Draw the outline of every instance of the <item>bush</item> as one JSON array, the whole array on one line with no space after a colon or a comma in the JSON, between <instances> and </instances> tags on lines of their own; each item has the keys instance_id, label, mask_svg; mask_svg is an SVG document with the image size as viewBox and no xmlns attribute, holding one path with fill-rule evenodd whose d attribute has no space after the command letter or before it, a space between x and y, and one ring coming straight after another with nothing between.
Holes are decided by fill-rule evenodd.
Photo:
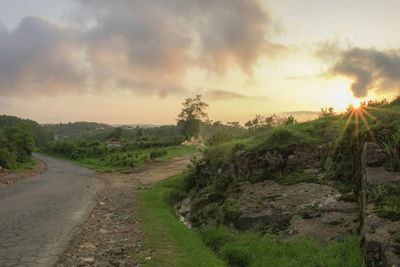
<instances>
[{"instance_id":1,"label":"bush","mask_svg":"<svg viewBox=\"0 0 400 267\"><path fill-rule=\"evenodd\" d=\"M202 227L204 228L200 229L200 234L202 239L204 243L214 251L217 252L224 246L227 244L232 242L236 240L236 238L234 234L229 230L225 227L219 227L215 228L209 227Z\"/></svg>"},{"instance_id":2,"label":"bush","mask_svg":"<svg viewBox=\"0 0 400 267\"><path fill-rule=\"evenodd\" d=\"M382 183L371 187L369 194L369 199L375 202L376 211L378 216L391 219L392 220L400 220L400 186L389 183Z\"/></svg>"},{"instance_id":3,"label":"bush","mask_svg":"<svg viewBox=\"0 0 400 267\"><path fill-rule=\"evenodd\" d=\"M14 153L10 151L6 148L2 147L0 147L0 167L8 169L11 169L16 168L17 164L17 157Z\"/></svg>"},{"instance_id":4,"label":"bush","mask_svg":"<svg viewBox=\"0 0 400 267\"><path fill-rule=\"evenodd\" d=\"M236 267L248 267L252 261L253 255L250 247L244 246L240 244L231 244L222 248L220 252L221 256L229 265L229 266Z\"/></svg>"},{"instance_id":5,"label":"bush","mask_svg":"<svg viewBox=\"0 0 400 267\"><path fill-rule=\"evenodd\" d=\"M223 223L226 224L236 224L241 214L239 204L237 200L233 198L227 198L224 203L221 210L222 211L223 219Z\"/></svg>"},{"instance_id":6,"label":"bush","mask_svg":"<svg viewBox=\"0 0 400 267\"><path fill-rule=\"evenodd\" d=\"M398 131L386 138L383 142L383 144L384 150L388 157L388 167L390 171L400 171L400 131Z\"/></svg>"},{"instance_id":7,"label":"bush","mask_svg":"<svg viewBox=\"0 0 400 267\"><path fill-rule=\"evenodd\" d=\"M298 142L299 141L293 133L289 130L285 128L277 128L273 129L271 134L267 140L267 145L271 147L272 148L282 148L287 147Z\"/></svg>"},{"instance_id":8,"label":"bush","mask_svg":"<svg viewBox=\"0 0 400 267\"><path fill-rule=\"evenodd\" d=\"M151 151L149 156L151 160L153 160L157 158L159 158L163 156L167 155L167 151L163 150L153 150L155 151Z\"/></svg>"}]
</instances>

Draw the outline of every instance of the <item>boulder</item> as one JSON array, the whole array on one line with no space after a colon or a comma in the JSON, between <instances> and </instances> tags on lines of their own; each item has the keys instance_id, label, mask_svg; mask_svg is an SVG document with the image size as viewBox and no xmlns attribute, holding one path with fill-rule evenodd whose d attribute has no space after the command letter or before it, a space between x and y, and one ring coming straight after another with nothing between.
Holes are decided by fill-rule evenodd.
<instances>
[{"instance_id":1,"label":"boulder","mask_svg":"<svg viewBox=\"0 0 400 267\"><path fill-rule=\"evenodd\" d=\"M386 155L384 151L380 146L375 143L372 142L370 143L365 144L366 154L366 167L378 167L383 166L387 156Z\"/></svg>"}]
</instances>

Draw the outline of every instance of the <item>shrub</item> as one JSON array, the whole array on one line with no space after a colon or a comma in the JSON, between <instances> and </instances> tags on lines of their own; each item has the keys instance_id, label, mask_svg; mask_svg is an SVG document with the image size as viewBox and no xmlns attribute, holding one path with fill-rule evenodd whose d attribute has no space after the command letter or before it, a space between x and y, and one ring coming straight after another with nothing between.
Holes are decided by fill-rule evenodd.
<instances>
[{"instance_id":1,"label":"shrub","mask_svg":"<svg viewBox=\"0 0 400 267\"><path fill-rule=\"evenodd\" d=\"M0 167L8 169L11 169L16 168L17 164L17 157L14 153L10 151L6 148L2 147L0 147Z\"/></svg>"},{"instance_id":2,"label":"shrub","mask_svg":"<svg viewBox=\"0 0 400 267\"><path fill-rule=\"evenodd\" d=\"M231 224L230 223L236 224L239 218L241 213L239 204L237 200L233 198L227 198L224 203L221 210L222 211L223 219L223 223L227 224Z\"/></svg>"},{"instance_id":3,"label":"shrub","mask_svg":"<svg viewBox=\"0 0 400 267\"><path fill-rule=\"evenodd\" d=\"M250 247L244 246L242 244L234 243L221 248L223 249L220 252L220 253L222 257L229 265L229 266L236 267L246 267L250 265L253 256Z\"/></svg>"},{"instance_id":4,"label":"shrub","mask_svg":"<svg viewBox=\"0 0 400 267\"><path fill-rule=\"evenodd\" d=\"M217 252L224 246L229 243L233 242L236 238L234 234L229 230L225 227L219 227L215 228L206 226L201 229L200 230L200 234L202 239L204 243L214 251Z\"/></svg>"},{"instance_id":5,"label":"shrub","mask_svg":"<svg viewBox=\"0 0 400 267\"><path fill-rule=\"evenodd\" d=\"M151 160L153 160L157 158L159 158L163 156L167 155L167 151L165 150L153 150L155 151L151 151L149 156Z\"/></svg>"},{"instance_id":6,"label":"shrub","mask_svg":"<svg viewBox=\"0 0 400 267\"><path fill-rule=\"evenodd\" d=\"M390 171L400 171L400 131L397 131L397 132L393 134L386 138L386 139L383 143L384 150L388 157L388 167Z\"/></svg>"},{"instance_id":7,"label":"shrub","mask_svg":"<svg viewBox=\"0 0 400 267\"><path fill-rule=\"evenodd\" d=\"M284 148L289 146L298 142L298 138L289 130L285 128L281 127L279 128L273 129L272 133L271 134L267 140L267 145L272 148Z\"/></svg>"},{"instance_id":8,"label":"shrub","mask_svg":"<svg viewBox=\"0 0 400 267\"><path fill-rule=\"evenodd\" d=\"M371 187L369 194L369 199L375 202L376 206L376 211L378 216L391 219L392 220L400 220L400 186L389 183L383 183Z\"/></svg>"}]
</instances>

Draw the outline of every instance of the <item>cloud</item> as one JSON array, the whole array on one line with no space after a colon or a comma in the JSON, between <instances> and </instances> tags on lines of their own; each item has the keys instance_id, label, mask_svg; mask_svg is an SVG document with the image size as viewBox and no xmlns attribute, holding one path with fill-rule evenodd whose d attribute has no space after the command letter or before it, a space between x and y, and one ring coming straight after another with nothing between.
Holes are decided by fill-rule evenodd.
<instances>
[{"instance_id":1,"label":"cloud","mask_svg":"<svg viewBox=\"0 0 400 267\"><path fill-rule=\"evenodd\" d=\"M215 89L211 89L206 92L206 97L207 97L213 100L230 100L243 99L241 100L248 99L253 99L268 100L268 98L260 96L249 96L245 95L235 92L225 90Z\"/></svg>"},{"instance_id":2,"label":"cloud","mask_svg":"<svg viewBox=\"0 0 400 267\"><path fill-rule=\"evenodd\" d=\"M259 0L171 0L167 1L157 0L74 0L78 5L78 9L74 11L70 24L61 26L42 18L30 17L24 18L15 30L9 31L0 26L0 94L13 95L23 95L29 93L59 94L69 92L80 92L104 90L128 90L140 94L160 94L177 93L185 91L184 81L187 74L193 67L223 75L226 71L235 66L250 75L253 67L262 56L274 56L285 48L281 45L273 43L270 38L275 34L275 26L269 13Z\"/></svg>"},{"instance_id":3,"label":"cloud","mask_svg":"<svg viewBox=\"0 0 400 267\"><path fill-rule=\"evenodd\" d=\"M368 49L364 48L351 48L341 49L336 45L332 45L331 43L327 43L321 46L317 54L318 56L327 60L331 63L329 70L327 71L327 75L332 76L342 76L350 78L352 81L351 89L355 97L366 97L370 91L385 92L390 92L394 90L397 90L400 84L400 49L380 50L372 48Z\"/></svg>"},{"instance_id":4,"label":"cloud","mask_svg":"<svg viewBox=\"0 0 400 267\"><path fill-rule=\"evenodd\" d=\"M0 28L0 94L4 95L27 94L41 93L50 94L54 94L59 91L80 90L84 87L87 75L83 63L82 65L83 50L75 33L62 27L58 26L38 17L26 17L21 21L16 29L10 32L4 28Z\"/></svg>"}]
</instances>

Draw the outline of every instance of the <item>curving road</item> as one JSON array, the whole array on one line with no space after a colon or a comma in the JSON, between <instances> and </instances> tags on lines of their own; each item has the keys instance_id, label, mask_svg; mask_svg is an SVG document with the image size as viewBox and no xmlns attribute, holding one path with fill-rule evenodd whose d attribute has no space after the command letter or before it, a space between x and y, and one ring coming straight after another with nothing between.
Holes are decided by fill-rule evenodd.
<instances>
[{"instance_id":1,"label":"curving road","mask_svg":"<svg viewBox=\"0 0 400 267\"><path fill-rule=\"evenodd\" d=\"M86 216L93 206L96 182L95 173L86 169L64 161L36 154L35 157L45 162L48 169L45 173L12 185L0 187L0 266L51 266L55 264L72 237L78 225L84 221Z\"/></svg>"}]
</instances>

